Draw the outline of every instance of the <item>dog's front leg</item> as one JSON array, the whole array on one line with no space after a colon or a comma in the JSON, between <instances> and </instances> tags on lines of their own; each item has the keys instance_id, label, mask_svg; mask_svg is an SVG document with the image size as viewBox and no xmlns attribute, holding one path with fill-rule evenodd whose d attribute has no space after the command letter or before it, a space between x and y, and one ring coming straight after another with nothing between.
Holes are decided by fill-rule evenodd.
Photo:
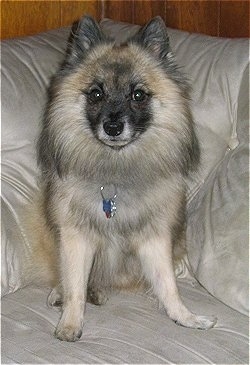
<instances>
[{"instance_id":1,"label":"dog's front leg","mask_svg":"<svg viewBox=\"0 0 250 365\"><path fill-rule=\"evenodd\" d=\"M95 250L95 246L85 238L83 233L74 228L65 226L60 229L60 258L61 280L63 299L62 314L54 335L59 339L65 341L76 341L81 337L82 333L83 322L87 291L87 284Z\"/></svg>"},{"instance_id":2,"label":"dog's front leg","mask_svg":"<svg viewBox=\"0 0 250 365\"><path fill-rule=\"evenodd\" d=\"M148 241L139 247L139 254L141 261L142 269L146 278L151 284L155 293L159 300L164 306L170 318L179 324L188 327L202 329L208 329L214 326L216 322L216 317L198 316L189 311L182 302L177 287L172 258L172 252L171 241L165 237L163 238L156 238Z\"/></svg>"}]
</instances>

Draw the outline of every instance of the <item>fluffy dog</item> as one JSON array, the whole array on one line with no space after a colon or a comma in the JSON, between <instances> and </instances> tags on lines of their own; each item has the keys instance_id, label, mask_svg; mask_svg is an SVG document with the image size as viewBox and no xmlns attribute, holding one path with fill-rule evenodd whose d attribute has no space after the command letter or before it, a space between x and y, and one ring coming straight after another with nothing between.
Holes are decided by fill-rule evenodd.
<instances>
[{"instance_id":1,"label":"fluffy dog","mask_svg":"<svg viewBox=\"0 0 250 365\"><path fill-rule=\"evenodd\" d=\"M215 319L193 314L182 303L177 288L173 262L176 256L184 252L185 232L185 181L189 174L197 168L199 160L199 148L189 107L187 82L177 68L170 47L165 23L158 17L153 19L125 44L119 47L104 35L96 22L91 17L83 17L72 30L65 61L53 79L49 92L49 99L38 144L38 159L41 170L41 192L39 202L39 210L36 216L40 228L33 228L40 236L33 250L34 261L38 262L44 273L54 279L50 282L55 286L48 299L51 305L62 305L62 313L54 335L61 340L74 341L81 337L84 319L84 309L87 298L95 304L103 304L110 288L131 287L143 282L148 283L171 319L186 327L207 329L215 325Z\"/></svg>"}]
</instances>

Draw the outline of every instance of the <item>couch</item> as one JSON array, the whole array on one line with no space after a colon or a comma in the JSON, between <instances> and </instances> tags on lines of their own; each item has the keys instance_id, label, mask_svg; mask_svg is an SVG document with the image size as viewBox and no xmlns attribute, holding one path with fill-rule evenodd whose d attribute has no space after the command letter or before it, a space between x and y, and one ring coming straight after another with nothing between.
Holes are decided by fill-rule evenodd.
<instances>
[{"instance_id":1,"label":"couch","mask_svg":"<svg viewBox=\"0 0 250 365\"><path fill-rule=\"evenodd\" d=\"M52 335L60 314L47 306L46 301L50 289L22 283L23 257L28 245L22 219L25 207L36 193L38 172L35 154L35 146L46 98L46 91L51 77L55 72L63 58L70 28L62 28L33 36L3 41L2 46L2 219L2 306L2 363L59 363L89 363L208 364L247 364L249 360L248 347L248 169L249 78L248 39L225 39L190 33L168 28L171 45L178 63L192 84L191 103L202 152L201 169L188 180L188 214L187 239L188 257L192 275L188 271L184 260L178 269L178 284L182 298L188 308L199 314L216 315L219 320L214 328L207 331L194 330L178 326L169 319L153 297L144 293L114 293L103 307L87 304L84 331L81 340L75 343L60 342ZM139 26L103 19L101 25L104 31L116 38L117 44L138 30Z\"/></svg>"}]
</instances>

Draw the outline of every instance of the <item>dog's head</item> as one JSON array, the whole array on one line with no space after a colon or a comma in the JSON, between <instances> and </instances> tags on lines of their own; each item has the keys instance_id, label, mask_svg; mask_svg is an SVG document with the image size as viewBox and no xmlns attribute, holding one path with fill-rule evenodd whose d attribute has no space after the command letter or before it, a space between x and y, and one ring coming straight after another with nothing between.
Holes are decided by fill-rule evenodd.
<instances>
[{"instance_id":1,"label":"dog's head","mask_svg":"<svg viewBox=\"0 0 250 365\"><path fill-rule=\"evenodd\" d=\"M162 74L164 70L169 69L170 78L176 79L184 90L186 84L174 65L168 37L165 25L161 18L157 17L152 20L122 47L116 47L113 41L107 38L101 30L98 24L90 17L84 17L72 29L67 56L62 68L64 74L77 72L77 78L75 88L79 89L84 100L84 113L93 134L101 142L113 148L121 148L136 140L141 134L145 132L152 122L155 110L152 104L155 97L160 94L166 99L173 89L173 84L168 83L169 90L164 91L166 84L162 84Z\"/></svg>"},{"instance_id":2,"label":"dog's head","mask_svg":"<svg viewBox=\"0 0 250 365\"><path fill-rule=\"evenodd\" d=\"M187 174L191 166L196 166L198 159L198 146L188 105L188 84L176 66L170 47L166 26L160 17L154 18L134 36L121 46L117 46L114 41L106 37L96 22L91 17L83 17L72 29L65 60L52 82L50 90L51 97L45 114L44 127L39 142L39 160L51 170L52 165L58 172L77 168L79 172L86 169L87 161L95 157L95 161L104 168L110 159L115 166L121 165L123 170L130 163L135 169L135 161L139 162L147 156L148 164L159 166L166 171L176 171Z\"/></svg>"}]
</instances>

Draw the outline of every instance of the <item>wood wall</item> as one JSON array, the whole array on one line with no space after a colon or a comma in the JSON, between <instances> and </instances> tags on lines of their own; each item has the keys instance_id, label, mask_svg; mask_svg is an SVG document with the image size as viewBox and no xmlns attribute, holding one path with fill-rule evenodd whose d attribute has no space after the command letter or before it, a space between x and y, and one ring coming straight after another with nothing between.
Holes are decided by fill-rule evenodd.
<instances>
[{"instance_id":1,"label":"wood wall","mask_svg":"<svg viewBox=\"0 0 250 365\"><path fill-rule=\"evenodd\" d=\"M4 1L1 1L1 38L7 38L33 34L50 29L57 28L61 26L69 25L83 14L88 14L93 16L98 20L104 17L108 17L117 20L143 24L152 17L160 14L166 22L167 26L193 32L198 32L216 36L229 37L249 37L249 1L202 0L198 1L184 0L101 0L91 0L71 1L67 0L47 1Z\"/></svg>"}]
</instances>

